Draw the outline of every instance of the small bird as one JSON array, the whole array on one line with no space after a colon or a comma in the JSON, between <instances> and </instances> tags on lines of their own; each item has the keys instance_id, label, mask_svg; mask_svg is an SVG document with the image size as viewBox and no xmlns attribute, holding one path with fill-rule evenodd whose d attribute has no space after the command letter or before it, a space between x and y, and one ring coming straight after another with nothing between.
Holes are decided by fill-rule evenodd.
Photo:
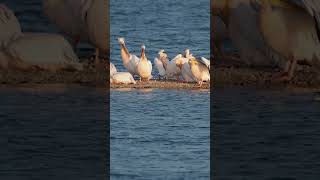
<instances>
[{"instance_id":1,"label":"small bird","mask_svg":"<svg viewBox=\"0 0 320 180\"><path fill-rule=\"evenodd\" d=\"M151 72L152 74L152 65L151 63L147 58L145 54L145 45L142 45L141 48L141 57L139 62L137 66L137 72L140 77L140 81L149 81L152 77Z\"/></svg>"}]
</instances>

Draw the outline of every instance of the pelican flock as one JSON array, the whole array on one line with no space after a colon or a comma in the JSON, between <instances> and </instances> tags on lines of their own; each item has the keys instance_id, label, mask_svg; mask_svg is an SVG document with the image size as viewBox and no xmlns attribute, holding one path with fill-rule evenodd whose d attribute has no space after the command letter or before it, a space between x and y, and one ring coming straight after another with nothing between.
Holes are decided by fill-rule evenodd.
<instances>
[{"instance_id":1,"label":"pelican flock","mask_svg":"<svg viewBox=\"0 0 320 180\"><path fill-rule=\"evenodd\" d=\"M299 62L307 63L319 72L320 68L320 1L314 0L214 0L212 4L212 15L220 18L227 27L226 31L233 44L238 49L242 61L248 65L259 66L280 67L282 71L274 74L272 80L289 81L294 77L294 73ZM217 29L222 29L226 26L218 25Z\"/></svg>"},{"instance_id":2,"label":"pelican flock","mask_svg":"<svg viewBox=\"0 0 320 180\"><path fill-rule=\"evenodd\" d=\"M159 78L175 80L180 82L181 81L188 83L197 83L201 87L204 82L210 82L210 61L203 57L199 58L194 57L191 53L189 49L186 49L183 55L180 53L170 60L167 54L164 49L160 49L158 53L153 62L158 72L158 76ZM151 61L149 61L146 55L146 46L144 45L141 46L141 52L140 57L134 54L130 53L126 45L125 40L123 37L118 38L118 42L120 46L120 51L122 63L124 67L128 72L117 72L115 66L112 64L110 64L110 71L111 83L118 84L135 84L134 77L138 77L140 81L150 81L152 78L152 71L153 69ZM117 76L118 73L122 73Z\"/></svg>"}]
</instances>

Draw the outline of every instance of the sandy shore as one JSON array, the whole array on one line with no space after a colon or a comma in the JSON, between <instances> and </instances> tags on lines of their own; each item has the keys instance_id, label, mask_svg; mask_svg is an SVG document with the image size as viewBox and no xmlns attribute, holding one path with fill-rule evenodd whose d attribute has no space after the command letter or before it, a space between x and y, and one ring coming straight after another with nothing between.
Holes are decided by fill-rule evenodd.
<instances>
[{"instance_id":1,"label":"sandy shore","mask_svg":"<svg viewBox=\"0 0 320 180\"><path fill-rule=\"evenodd\" d=\"M200 87L195 83L187 83L172 81L155 80L151 80L148 82L138 82L138 80L136 84L125 85L117 84L112 84L110 85L111 89L123 88L127 88L144 89L148 88L167 89L208 89L210 88L210 84L208 83L202 83L204 84Z\"/></svg>"}]
</instances>

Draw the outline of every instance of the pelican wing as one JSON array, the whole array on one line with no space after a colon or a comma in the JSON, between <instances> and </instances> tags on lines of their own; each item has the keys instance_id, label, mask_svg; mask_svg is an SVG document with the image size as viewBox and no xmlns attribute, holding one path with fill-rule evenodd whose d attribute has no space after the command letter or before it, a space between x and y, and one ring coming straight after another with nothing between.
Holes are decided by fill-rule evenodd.
<instances>
[{"instance_id":1,"label":"pelican wing","mask_svg":"<svg viewBox=\"0 0 320 180\"><path fill-rule=\"evenodd\" d=\"M163 65L162 61L160 60L156 57L154 60L154 63L158 71L160 76L164 76L166 72Z\"/></svg>"},{"instance_id":2,"label":"pelican wing","mask_svg":"<svg viewBox=\"0 0 320 180\"><path fill-rule=\"evenodd\" d=\"M207 59L203 57L202 56L200 62L203 64L208 67L209 70L210 68L210 61Z\"/></svg>"}]
</instances>

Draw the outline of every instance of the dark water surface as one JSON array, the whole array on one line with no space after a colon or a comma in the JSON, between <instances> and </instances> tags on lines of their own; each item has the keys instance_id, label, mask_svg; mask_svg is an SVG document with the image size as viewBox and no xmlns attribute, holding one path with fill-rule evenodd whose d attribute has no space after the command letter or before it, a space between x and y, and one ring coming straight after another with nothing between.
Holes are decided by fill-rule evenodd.
<instances>
[{"instance_id":1,"label":"dark water surface","mask_svg":"<svg viewBox=\"0 0 320 180\"><path fill-rule=\"evenodd\" d=\"M0 127L2 138L8 139L0 149L0 179L78 179L105 179L107 170L107 141L106 134L108 114L106 107L106 91L102 89L78 87L57 87L52 86L48 87L8 88L0 88Z\"/></svg>"},{"instance_id":2,"label":"dark water surface","mask_svg":"<svg viewBox=\"0 0 320 180\"><path fill-rule=\"evenodd\" d=\"M315 101L317 95L311 92L297 90L275 89L233 88L217 88L213 93L214 104L213 129L214 139L213 168L215 179L257 179L264 180L303 179L314 180L319 179L320 175L320 101Z\"/></svg>"},{"instance_id":3,"label":"dark water surface","mask_svg":"<svg viewBox=\"0 0 320 180\"><path fill-rule=\"evenodd\" d=\"M209 91L173 90L150 90L115 90L111 92L111 179L209 179L209 152L210 148L209 143L210 126L209 105Z\"/></svg>"}]
</instances>

